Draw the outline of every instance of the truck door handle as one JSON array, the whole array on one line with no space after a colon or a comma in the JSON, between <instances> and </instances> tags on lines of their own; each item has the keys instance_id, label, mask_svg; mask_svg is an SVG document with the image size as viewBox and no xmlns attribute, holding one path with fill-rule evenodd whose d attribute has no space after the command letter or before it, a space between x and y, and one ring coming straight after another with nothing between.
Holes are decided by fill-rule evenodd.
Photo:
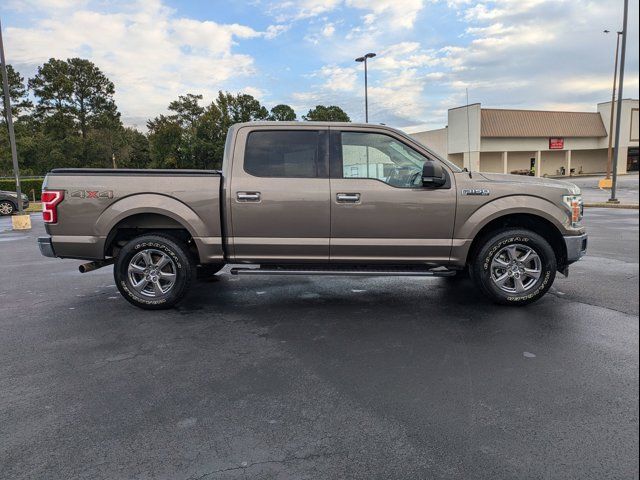
<instances>
[{"instance_id":1,"label":"truck door handle","mask_svg":"<svg viewBox=\"0 0 640 480\"><path fill-rule=\"evenodd\" d=\"M238 192L237 195L237 200L243 202L259 202L261 198L261 196L260 192Z\"/></svg>"},{"instance_id":2,"label":"truck door handle","mask_svg":"<svg viewBox=\"0 0 640 480\"><path fill-rule=\"evenodd\" d=\"M338 203L355 203L359 202L361 197L360 193L338 193L336 197Z\"/></svg>"}]
</instances>

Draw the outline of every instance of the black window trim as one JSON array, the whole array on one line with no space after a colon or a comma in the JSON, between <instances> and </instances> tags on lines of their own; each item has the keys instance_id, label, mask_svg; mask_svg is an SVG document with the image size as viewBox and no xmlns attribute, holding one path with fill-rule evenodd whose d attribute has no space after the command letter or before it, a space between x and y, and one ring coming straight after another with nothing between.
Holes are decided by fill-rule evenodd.
<instances>
[{"instance_id":1,"label":"black window trim","mask_svg":"<svg viewBox=\"0 0 640 480\"><path fill-rule=\"evenodd\" d=\"M249 130L246 136L244 148L243 163L242 167L244 173L256 178L275 178L298 179L329 179L329 129L318 129L314 128L286 129L272 128L268 129L260 128ZM288 176L273 176L257 175L246 170L246 159L247 147L250 135L257 132L283 132L287 133L294 132L316 132L318 135L316 168L316 176L310 177Z\"/></svg>"},{"instance_id":2,"label":"black window trim","mask_svg":"<svg viewBox=\"0 0 640 480\"><path fill-rule=\"evenodd\" d=\"M442 162L446 177L446 181L445 185L438 187L410 186L404 187L392 185L377 178L361 177L344 177L343 166L342 143L342 133L356 133L377 134L389 137L401 143L415 152L424 157L433 161L441 161L437 158L434 158L419 151L405 141L398 138L386 132L365 130L363 129L331 129L330 134L330 144L329 148L330 154L330 178L334 179L349 180L365 180L376 181L392 188L404 190L420 190L451 189L451 177L446 164Z\"/></svg>"}]
</instances>

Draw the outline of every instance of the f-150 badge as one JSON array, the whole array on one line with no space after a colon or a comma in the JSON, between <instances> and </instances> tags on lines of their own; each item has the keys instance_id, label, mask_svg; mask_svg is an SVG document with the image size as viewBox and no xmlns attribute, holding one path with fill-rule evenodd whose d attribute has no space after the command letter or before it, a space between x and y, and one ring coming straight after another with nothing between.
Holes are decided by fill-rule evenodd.
<instances>
[{"instance_id":1,"label":"f-150 badge","mask_svg":"<svg viewBox=\"0 0 640 480\"><path fill-rule=\"evenodd\" d=\"M106 191L95 191L78 190L71 192L70 196L74 198L102 199L104 198L111 199L113 198L113 191L110 190Z\"/></svg>"},{"instance_id":2,"label":"f-150 badge","mask_svg":"<svg viewBox=\"0 0 640 480\"><path fill-rule=\"evenodd\" d=\"M462 195L473 196L486 196L490 195L490 190L488 189L462 189Z\"/></svg>"}]
</instances>

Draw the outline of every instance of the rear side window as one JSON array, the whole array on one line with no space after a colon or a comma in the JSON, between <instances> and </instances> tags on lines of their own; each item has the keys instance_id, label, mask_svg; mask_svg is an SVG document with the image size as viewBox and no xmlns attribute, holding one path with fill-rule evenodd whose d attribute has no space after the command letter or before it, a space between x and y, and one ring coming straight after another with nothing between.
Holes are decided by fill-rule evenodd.
<instances>
[{"instance_id":1,"label":"rear side window","mask_svg":"<svg viewBox=\"0 0 640 480\"><path fill-rule=\"evenodd\" d=\"M259 177L306 178L314 178L322 176L323 169L320 163L324 160L320 152L321 148L320 141L322 135L320 131L301 130L297 131L284 130L280 131L253 131L248 136L245 151L244 168L247 173Z\"/></svg>"}]
</instances>

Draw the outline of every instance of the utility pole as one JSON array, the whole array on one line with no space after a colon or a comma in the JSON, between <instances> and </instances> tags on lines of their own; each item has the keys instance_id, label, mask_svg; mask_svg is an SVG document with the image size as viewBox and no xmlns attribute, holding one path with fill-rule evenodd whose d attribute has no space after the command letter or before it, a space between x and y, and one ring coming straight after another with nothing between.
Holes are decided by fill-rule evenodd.
<instances>
[{"instance_id":1,"label":"utility pole","mask_svg":"<svg viewBox=\"0 0 640 480\"><path fill-rule=\"evenodd\" d=\"M614 66L614 72L612 92L610 114L609 138L608 143L608 155L606 177L605 176L606 181L601 185L602 187L611 188L611 176L613 152L613 147L615 106L617 83L618 62L619 54L620 38L623 32L618 31L616 37L616 44ZM609 33L609 30L605 30L604 33Z\"/></svg>"},{"instance_id":2,"label":"utility pole","mask_svg":"<svg viewBox=\"0 0 640 480\"><path fill-rule=\"evenodd\" d=\"M613 203L619 203L616 197L617 177L617 170L620 139L621 116L623 93L623 89L625 62L626 46L627 34L628 30L627 26L628 22L628 0L624 0L623 26L622 35L622 45L620 59L620 76L618 92L618 100L617 104L615 137L616 136L613 158L613 171L611 192L611 196L608 202Z\"/></svg>"},{"instance_id":3,"label":"utility pole","mask_svg":"<svg viewBox=\"0 0 640 480\"><path fill-rule=\"evenodd\" d=\"M368 53L363 56L355 59L356 62L364 63L364 69L365 91L365 123L368 123L368 79L367 64L367 60L376 56L376 53Z\"/></svg>"},{"instance_id":4,"label":"utility pole","mask_svg":"<svg viewBox=\"0 0 640 480\"><path fill-rule=\"evenodd\" d=\"M5 116L7 124L8 130L11 153L16 184L17 201L18 211L21 216L23 213L23 205L20 181L19 169L15 139L15 135L12 116L8 78L2 33L2 27L0 21L0 59L2 74L4 97Z\"/></svg>"}]
</instances>

